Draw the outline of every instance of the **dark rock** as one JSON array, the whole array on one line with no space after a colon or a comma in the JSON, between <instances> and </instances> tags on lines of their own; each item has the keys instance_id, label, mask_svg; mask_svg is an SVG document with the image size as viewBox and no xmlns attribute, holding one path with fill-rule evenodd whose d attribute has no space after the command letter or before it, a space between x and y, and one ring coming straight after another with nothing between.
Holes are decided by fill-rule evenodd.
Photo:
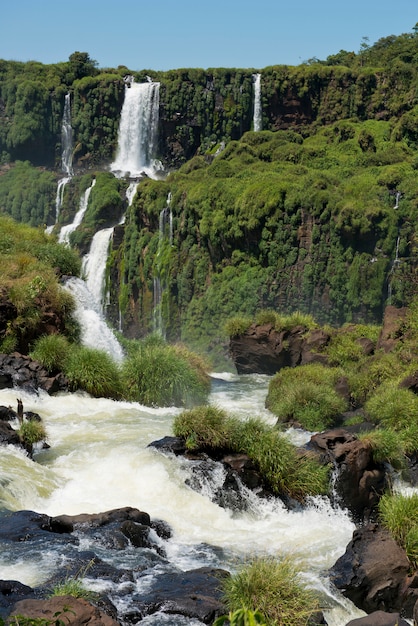
<instances>
[{"instance_id":1,"label":"dark rock","mask_svg":"<svg viewBox=\"0 0 418 626\"><path fill-rule=\"evenodd\" d=\"M15 604L11 612L12 615L20 615L36 619L49 620L52 624L57 619L61 619L64 623L73 624L76 626L81 626L85 625L92 626L118 626L118 622L99 608L88 602L84 599L71 596L57 596L48 599L40 600L29 599L20 601Z\"/></svg>"},{"instance_id":2,"label":"dark rock","mask_svg":"<svg viewBox=\"0 0 418 626\"><path fill-rule=\"evenodd\" d=\"M405 553L392 538L388 531L381 528L376 524L370 524L355 531L351 540L347 547L345 553L337 561L331 570L330 577L337 588L359 608L368 613L375 611L399 611L406 609L406 587L410 563ZM411 601L408 601L409 607L409 616L413 615Z\"/></svg>"},{"instance_id":3,"label":"dark rock","mask_svg":"<svg viewBox=\"0 0 418 626\"><path fill-rule=\"evenodd\" d=\"M206 624L210 624L219 616L224 614L228 611L222 601L221 578L230 575L224 570L205 567L184 572L161 574L155 581L148 593L142 596L138 603L138 609L142 615L152 614L158 611L171 614L179 614L190 618L196 618Z\"/></svg>"},{"instance_id":4,"label":"dark rock","mask_svg":"<svg viewBox=\"0 0 418 626\"><path fill-rule=\"evenodd\" d=\"M404 388L409 389L412 391L416 394L418 394L418 371L417 371L412 374L404 379L399 383L399 388Z\"/></svg>"},{"instance_id":5,"label":"dark rock","mask_svg":"<svg viewBox=\"0 0 418 626\"><path fill-rule=\"evenodd\" d=\"M5 617L9 614L11 609L16 602L23 599L32 598L35 596L35 592L32 588L17 581L9 580L0 580L0 617Z\"/></svg>"},{"instance_id":6,"label":"dark rock","mask_svg":"<svg viewBox=\"0 0 418 626\"><path fill-rule=\"evenodd\" d=\"M0 444L5 445L21 445L21 441L19 435L16 430L11 427L11 425L7 422L0 421Z\"/></svg>"},{"instance_id":7,"label":"dark rock","mask_svg":"<svg viewBox=\"0 0 418 626\"><path fill-rule=\"evenodd\" d=\"M95 528L104 526L116 522L122 522L126 520L130 520L150 527L151 521L149 514L130 507L125 507L96 514L80 514L72 516L66 515L57 516L50 519L50 527L53 532L62 533L71 533L74 529L82 527Z\"/></svg>"},{"instance_id":8,"label":"dark rock","mask_svg":"<svg viewBox=\"0 0 418 626\"><path fill-rule=\"evenodd\" d=\"M381 611L376 611L366 616L355 619L350 621L346 626L409 626L407 622L400 617L399 613L388 613Z\"/></svg>"},{"instance_id":9,"label":"dark rock","mask_svg":"<svg viewBox=\"0 0 418 626\"><path fill-rule=\"evenodd\" d=\"M382 350L387 353L393 349L399 341L402 336L402 329L407 315L408 309L406 308L397 308L393 306L387 306L385 309L382 327L376 347L377 350Z\"/></svg>"},{"instance_id":10,"label":"dark rock","mask_svg":"<svg viewBox=\"0 0 418 626\"><path fill-rule=\"evenodd\" d=\"M151 527L128 520L122 523L121 528L121 532L129 539L133 546L137 547L148 548L157 548L156 544L150 536Z\"/></svg>"},{"instance_id":11,"label":"dark rock","mask_svg":"<svg viewBox=\"0 0 418 626\"><path fill-rule=\"evenodd\" d=\"M342 502L352 513L357 520L368 519L374 512L381 496L384 492L387 485L387 476L384 466L374 462L371 447L344 429L340 428L323 432L312 436L310 441L309 448L317 452L321 461L333 463L337 471L337 475L335 487L338 495Z\"/></svg>"},{"instance_id":12,"label":"dark rock","mask_svg":"<svg viewBox=\"0 0 418 626\"><path fill-rule=\"evenodd\" d=\"M24 389L30 392L37 392L40 388L50 394L60 391L68 391L69 387L68 381L62 373L51 376L38 362L25 355L16 352L10 355L6 354L0 354L0 389L16 387Z\"/></svg>"},{"instance_id":13,"label":"dark rock","mask_svg":"<svg viewBox=\"0 0 418 626\"><path fill-rule=\"evenodd\" d=\"M161 439L151 442L147 447L153 447L160 451L164 453L171 453L175 455L182 455L186 452L186 448L185 443L183 438L167 436Z\"/></svg>"},{"instance_id":14,"label":"dark rock","mask_svg":"<svg viewBox=\"0 0 418 626\"><path fill-rule=\"evenodd\" d=\"M17 418L17 414L11 407L1 406L0 407L0 421L11 421Z\"/></svg>"}]
</instances>

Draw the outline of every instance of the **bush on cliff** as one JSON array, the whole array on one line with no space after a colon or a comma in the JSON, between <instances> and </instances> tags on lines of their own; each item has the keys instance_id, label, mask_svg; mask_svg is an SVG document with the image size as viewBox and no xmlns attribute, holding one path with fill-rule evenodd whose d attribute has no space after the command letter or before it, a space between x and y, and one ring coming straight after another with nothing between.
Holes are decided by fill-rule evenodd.
<instances>
[{"instance_id":1,"label":"bush on cliff","mask_svg":"<svg viewBox=\"0 0 418 626\"><path fill-rule=\"evenodd\" d=\"M278 559L268 556L255 558L241 566L231 577L227 577L222 581L225 603L232 612L242 608L253 611L260 611L264 617L267 626L305 626L320 609L319 602L314 592L303 583L300 570L291 557L285 557Z\"/></svg>"},{"instance_id":2,"label":"bush on cliff","mask_svg":"<svg viewBox=\"0 0 418 626\"><path fill-rule=\"evenodd\" d=\"M148 406L191 406L206 402L210 389L210 381L204 361L183 346L167 344L159 335L151 335L140 342L131 342L127 356L122 366L122 382L125 396L130 400L140 402Z\"/></svg>"}]
</instances>

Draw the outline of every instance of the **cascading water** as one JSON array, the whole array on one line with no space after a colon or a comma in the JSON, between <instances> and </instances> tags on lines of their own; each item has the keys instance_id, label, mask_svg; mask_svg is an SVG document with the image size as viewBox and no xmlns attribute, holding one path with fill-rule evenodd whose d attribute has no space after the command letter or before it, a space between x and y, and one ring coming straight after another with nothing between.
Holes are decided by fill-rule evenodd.
<instances>
[{"instance_id":1,"label":"cascading water","mask_svg":"<svg viewBox=\"0 0 418 626\"><path fill-rule=\"evenodd\" d=\"M92 295L94 299L99 305L102 314L105 302L105 272L110 242L113 234L114 229L112 228L102 229L95 234L92 240L89 253L83 257L82 267L88 289Z\"/></svg>"},{"instance_id":2,"label":"cascading water","mask_svg":"<svg viewBox=\"0 0 418 626\"><path fill-rule=\"evenodd\" d=\"M120 363L124 356L123 351L113 332L108 326L102 314L102 310L101 302L96 300L88 288L85 281L77 278L69 278L63 287L73 294L76 304L75 316L79 323L81 328L81 341L85 346L101 350L109 354L116 362Z\"/></svg>"},{"instance_id":3,"label":"cascading water","mask_svg":"<svg viewBox=\"0 0 418 626\"><path fill-rule=\"evenodd\" d=\"M162 282L161 277L163 251L167 245L171 246L173 239L173 218L171 206L171 191L167 198L167 206L160 212L159 221L159 238L155 266L156 268L153 283L154 290L153 313L154 331L160 334L164 337L165 335L162 312L162 303L163 293L167 286Z\"/></svg>"},{"instance_id":4,"label":"cascading water","mask_svg":"<svg viewBox=\"0 0 418 626\"><path fill-rule=\"evenodd\" d=\"M158 135L159 111L159 91L160 83L151 81L144 83L135 83L133 79L125 86L125 97L122 110L118 138L118 145L116 158L110 167L111 171L120 176L129 175L132 179L145 175L155 179L162 165L155 160Z\"/></svg>"},{"instance_id":5,"label":"cascading water","mask_svg":"<svg viewBox=\"0 0 418 626\"><path fill-rule=\"evenodd\" d=\"M85 191L80 198L79 209L76 214L72 223L62 227L59 236L59 242L62 243L69 244L69 239L70 235L81 223L88 206L88 203L91 191L96 183L96 179L93 179L91 185Z\"/></svg>"},{"instance_id":6,"label":"cascading water","mask_svg":"<svg viewBox=\"0 0 418 626\"><path fill-rule=\"evenodd\" d=\"M158 579L159 575L175 569L185 570L207 566L233 570L251 555L293 555L301 566L306 580L320 593L329 626L345 626L349 620L365 615L334 589L325 573L343 553L355 527L346 511L331 506L327 498L312 498L303 509L288 510L279 499L264 499L243 489L242 497L248 499L246 508L233 511L218 505L213 492L219 489L218 472L199 489L192 489L186 484L193 479L193 464L180 457L167 456L149 447L149 443L172 433L172 421L179 410L172 407L155 409L132 403L90 398L82 394L68 394L64 397L21 393L25 409L40 413L48 433L49 449L37 451L35 463L21 450L10 446L3 448L0 457L0 511L11 510L32 510L52 516L64 514L95 513L128 506L148 512L152 518L165 520L172 527L172 537L163 543L167 557L158 561L157 568L139 566L151 551L131 547L114 549L114 544L85 543L68 545L64 556L62 544L54 542L53 537L34 542L10 542L0 550L0 569L3 579L13 579L34 586L50 579L65 559L78 558L79 550L92 550L105 561L120 569L135 569L138 588ZM258 414L266 423L274 424L277 419L264 408L269 378L261 376L243 376L217 374L213 381L210 403L244 419ZM86 583L91 590L106 592L119 610L129 612L130 593L125 590L118 594L118 585L108 580L90 579L87 574ZM143 620L147 625L176 624L200 624L198 620L167 621L160 612ZM0 390L0 404L7 406L16 404L15 390Z\"/></svg>"},{"instance_id":7,"label":"cascading water","mask_svg":"<svg viewBox=\"0 0 418 626\"><path fill-rule=\"evenodd\" d=\"M71 179L73 175L72 159L73 155L73 131L71 123L71 102L70 93L67 93L65 97L64 108L61 129L61 144L62 148L61 165L62 170L65 176L58 181L55 203L55 223L57 223L63 202L64 191L66 185ZM52 231L53 226L48 228L48 231Z\"/></svg>"},{"instance_id":8,"label":"cascading water","mask_svg":"<svg viewBox=\"0 0 418 626\"><path fill-rule=\"evenodd\" d=\"M253 131L257 132L262 130L262 118L261 95L261 75L262 74L258 73L253 75L254 93L254 102L253 125Z\"/></svg>"}]
</instances>

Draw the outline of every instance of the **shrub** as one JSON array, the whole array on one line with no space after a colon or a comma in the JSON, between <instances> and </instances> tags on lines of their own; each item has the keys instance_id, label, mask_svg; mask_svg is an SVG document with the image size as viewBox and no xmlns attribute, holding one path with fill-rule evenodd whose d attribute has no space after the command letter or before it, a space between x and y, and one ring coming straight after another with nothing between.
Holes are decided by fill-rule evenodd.
<instances>
[{"instance_id":1,"label":"shrub","mask_svg":"<svg viewBox=\"0 0 418 626\"><path fill-rule=\"evenodd\" d=\"M330 368L317 364L310 364L296 368L284 368L271 379L265 406L274 413L281 422L296 422L309 431L318 431L323 430L331 426L337 417L347 409L347 401L335 391L334 386L341 375L341 371L336 368Z\"/></svg>"},{"instance_id":2,"label":"shrub","mask_svg":"<svg viewBox=\"0 0 418 626\"><path fill-rule=\"evenodd\" d=\"M228 418L226 412L221 409L210 406L200 406L181 413L174 418L173 427L174 436L185 438L187 448L191 450L202 448L222 448L227 447L230 442L230 431L228 425Z\"/></svg>"},{"instance_id":3,"label":"shrub","mask_svg":"<svg viewBox=\"0 0 418 626\"><path fill-rule=\"evenodd\" d=\"M231 338L236 337L243 334L248 330L252 323L252 319L248 317L235 317L229 319L225 322L224 329L225 333Z\"/></svg>"},{"instance_id":4,"label":"shrub","mask_svg":"<svg viewBox=\"0 0 418 626\"><path fill-rule=\"evenodd\" d=\"M70 344L65 336L56 334L40 337L36 342L33 349L30 354L32 358L40 362L49 372L60 371L64 370L66 360L67 360L70 348Z\"/></svg>"},{"instance_id":5,"label":"shrub","mask_svg":"<svg viewBox=\"0 0 418 626\"><path fill-rule=\"evenodd\" d=\"M415 493L410 496L399 494L386 494L379 500L379 513L381 521L384 527L388 529L395 541L406 550L408 557L416 569L418 566L417 556L418 552L418 494Z\"/></svg>"},{"instance_id":6,"label":"shrub","mask_svg":"<svg viewBox=\"0 0 418 626\"><path fill-rule=\"evenodd\" d=\"M253 611L249 609L237 609L239 610L232 611L227 615L222 616L216 619L212 626L222 626L227 623L230 626L267 626L264 616L258 611Z\"/></svg>"},{"instance_id":7,"label":"shrub","mask_svg":"<svg viewBox=\"0 0 418 626\"><path fill-rule=\"evenodd\" d=\"M398 433L391 429L384 428L380 428L366 433L359 433L359 439L366 443L371 447L374 461L378 463L387 462L391 464L396 469L402 469L405 465L405 449L402 438Z\"/></svg>"},{"instance_id":8,"label":"shrub","mask_svg":"<svg viewBox=\"0 0 418 626\"><path fill-rule=\"evenodd\" d=\"M207 399L210 389L210 380L204 369L204 362L183 347L168 345L162 340L151 336L129 352L122 369L124 392L130 400L140 402L148 406L183 406L187 407L204 403Z\"/></svg>"},{"instance_id":9,"label":"shrub","mask_svg":"<svg viewBox=\"0 0 418 626\"><path fill-rule=\"evenodd\" d=\"M75 390L80 388L86 391L94 397L105 397L119 399L122 391L119 367L108 354L103 351L82 346L73 346L69 352L65 364L64 372L69 381L71 388Z\"/></svg>"},{"instance_id":10,"label":"shrub","mask_svg":"<svg viewBox=\"0 0 418 626\"><path fill-rule=\"evenodd\" d=\"M383 426L397 430L408 428L410 424L418 423L418 398L411 390L397 387L393 384L387 384L379 388L369 399L365 404L365 409L370 419L375 423L383 424Z\"/></svg>"},{"instance_id":11,"label":"shrub","mask_svg":"<svg viewBox=\"0 0 418 626\"><path fill-rule=\"evenodd\" d=\"M360 365L360 367L356 366L350 371L348 371L347 376L352 397L355 403L359 405L365 403L368 398L372 396L376 389L382 384L391 380L397 380L402 374L405 369L405 367L395 353L389 353L383 355L379 354L372 357Z\"/></svg>"},{"instance_id":12,"label":"shrub","mask_svg":"<svg viewBox=\"0 0 418 626\"><path fill-rule=\"evenodd\" d=\"M46 439L46 431L44 426L41 422L33 421L23 421L18 431L22 444L31 448L34 444Z\"/></svg>"},{"instance_id":13,"label":"shrub","mask_svg":"<svg viewBox=\"0 0 418 626\"><path fill-rule=\"evenodd\" d=\"M236 573L222 581L225 601L231 611L243 610L259 611L265 617L267 626L305 626L308 622L309 618L319 610L319 603L313 591L309 590L301 581L300 572L292 560L288 557L277 559L270 557L257 557L240 568Z\"/></svg>"},{"instance_id":14,"label":"shrub","mask_svg":"<svg viewBox=\"0 0 418 626\"><path fill-rule=\"evenodd\" d=\"M324 352L328 355L330 364L336 366L341 366L346 367L353 363L356 363L363 360L365 357L363 349L359 339L363 338L367 338L376 343L380 331L380 327L372 325L346 325L331 334L331 338L329 343Z\"/></svg>"}]
</instances>

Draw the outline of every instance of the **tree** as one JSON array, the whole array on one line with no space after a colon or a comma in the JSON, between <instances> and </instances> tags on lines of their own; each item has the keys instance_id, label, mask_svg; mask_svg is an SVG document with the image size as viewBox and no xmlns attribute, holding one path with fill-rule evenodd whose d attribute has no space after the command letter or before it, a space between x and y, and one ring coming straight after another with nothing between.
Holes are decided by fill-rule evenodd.
<instances>
[{"instance_id":1,"label":"tree","mask_svg":"<svg viewBox=\"0 0 418 626\"><path fill-rule=\"evenodd\" d=\"M74 74L74 79L79 79L85 76L93 76L97 74L97 68L98 64L96 60L91 59L87 52L82 52L76 51L69 56L70 71Z\"/></svg>"}]
</instances>

